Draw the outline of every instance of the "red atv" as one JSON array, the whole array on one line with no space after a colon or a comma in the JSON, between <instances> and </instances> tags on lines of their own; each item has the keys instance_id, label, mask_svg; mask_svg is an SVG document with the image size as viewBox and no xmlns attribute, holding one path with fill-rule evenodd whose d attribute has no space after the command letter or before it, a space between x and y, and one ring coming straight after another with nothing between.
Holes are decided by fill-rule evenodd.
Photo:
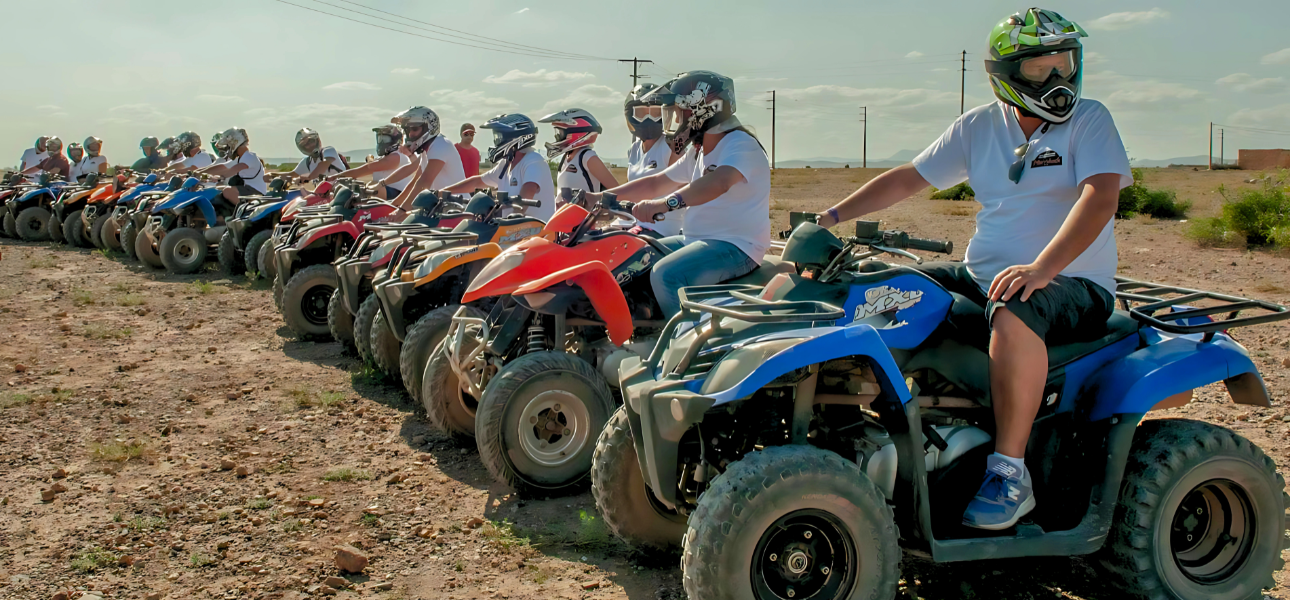
<instances>
[{"instance_id":1,"label":"red atv","mask_svg":"<svg viewBox=\"0 0 1290 600\"><path fill-rule=\"evenodd\" d=\"M472 415L475 437L482 460L494 477L521 492L555 493L575 486L589 474L596 438L616 408L617 365L627 358L648 354L665 322L649 281L651 267L672 251L639 230L596 229L597 222L614 216L634 222L630 203L620 203L608 192L590 211L572 203L561 208L548 225L548 230L569 232L533 237L506 250L480 272L462 298L463 305L488 296L502 296L486 318L472 318L462 309L455 317L440 352L434 353L423 377L458 381L458 389L435 390L443 396L433 403L457 413ZM763 285L778 273L792 270L792 265L768 256L759 269L733 282Z\"/></svg>"},{"instance_id":2,"label":"red atv","mask_svg":"<svg viewBox=\"0 0 1290 600\"><path fill-rule=\"evenodd\" d=\"M276 266L275 297L280 295L280 307L287 325L302 338L329 335L327 317L329 301L338 284L333 262L347 254L350 248L363 232L365 225L403 221L406 212L385 201L364 201L365 187L353 180L340 180L325 212L302 211L294 217L282 243L275 248L273 258Z\"/></svg>"}]
</instances>

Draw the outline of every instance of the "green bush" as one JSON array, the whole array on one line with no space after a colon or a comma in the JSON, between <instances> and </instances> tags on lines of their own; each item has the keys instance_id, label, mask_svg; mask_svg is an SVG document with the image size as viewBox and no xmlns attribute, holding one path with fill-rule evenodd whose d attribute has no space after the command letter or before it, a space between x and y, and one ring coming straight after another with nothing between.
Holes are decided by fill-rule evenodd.
<instances>
[{"instance_id":1,"label":"green bush","mask_svg":"<svg viewBox=\"0 0 1290 600\"><path fill-rule=\"evenodd\" d=\"M1152 190L1143 185L1143 173L1141 169L1132 169L1134 183L1120 191L1119 200L1116 217L1121 218L1128 218L1138 214L1142 214L1161 219L1176 219L1185 218L1192 205L1191 202L1178 200L1175 192L1168 190Z\"/></svg>"},{"instance_id":2,"label":"green bush","mask_svg":"<svg viewBox=\"0 0 1290 600\"><path fill-rule=\"evenodd\" d=\"M930 199L947 200L973 200L975 197L975 192L966 181L944 190L937 190L934 188Z\"/></svg>"},{"instance_id":3,"label":"green bush","mask_svg":"<svg viewBox=\"0 0 1290 600\"><path fill-rule=\"evenodd\" d=\"M1219 192L1224 201L1220 216L1194 221L1187 233L1188 237L1204 245L1227 245L1243 241L1250 246L1267 246L1290 247L1290 189L1281 186L1282 182L1265 181L1261 188L1242 190L1236 199L1230 198L1226 189L1220 185Z\"/></svg>"}]
</instances>

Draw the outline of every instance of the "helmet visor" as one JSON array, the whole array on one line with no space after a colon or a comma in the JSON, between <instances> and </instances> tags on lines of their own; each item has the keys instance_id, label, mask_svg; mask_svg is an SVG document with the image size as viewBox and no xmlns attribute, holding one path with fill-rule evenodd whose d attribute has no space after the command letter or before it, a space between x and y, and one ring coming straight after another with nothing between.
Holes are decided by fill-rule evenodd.
<instances>
[{"instance_id":1,"label":"helmet visor","mask_svg":"<svg viewBox=\"0 0 1290 600\"><path fill-rule=\"evenodd\" d=\"M645 121L649 120L658 121L662 119L663 109L661 106L638 105L633 107L633 118L637 121Z\"/></svg>"},{"instance_id":2,"label":"helmet visor","mask_svg":"<svg viewBox=\"0 0 1290 600\"><path fill-rule=\"evenodd\" d=\"M674 135L684 127L687 111L675 105L662 106L662 116L664 133L670 136Z\"/></svg>"},{"instance_id":3,"label":"helmet visor","mask_svg":"<svg viewBox=\"0 0 1290 600\"><path fill-rule=\"evenodd\" d=\"M499 131L494 131L493 140L493 145L495 148L499 148L506 143L506 136Z\"/></svg>"},{"instance_id":4,"label":"helmet visor","mask_svg":"<svg viewBox=\"0 0 1290 600\"><path fill-rule=\"evenodd\" d=\"M1021 61L1018 70L1021 77L1026 80L1035 83L1044 83L1055 71L1059 77L1065 79L1070 77L1075 71L1077 66L1075 54L1071 49L1061 52L1028 58Z\"/></svg>"},{"instance_id":5,"label":"helmet visor","mask_svg":"<svg viewBox=\"0 0 1290 600\"><path fill-rule=\"evenodd\" d=\"M319 138L312 136L308 136L302 139L298 147L301 152L305 154L314 154L318 149L320 142Z\"/></svg>"}]
</instances>

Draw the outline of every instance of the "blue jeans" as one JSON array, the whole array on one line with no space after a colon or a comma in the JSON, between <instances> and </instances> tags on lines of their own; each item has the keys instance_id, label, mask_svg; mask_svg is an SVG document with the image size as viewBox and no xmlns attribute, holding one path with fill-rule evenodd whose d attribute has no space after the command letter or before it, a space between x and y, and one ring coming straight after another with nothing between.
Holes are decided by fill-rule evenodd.
<instances>
[{"instance_id":1,"label":"blue jeans","mask_svg":"<svg viewBox=\"0 0 1290 600\"><path fill-rule=\"evenodd\" d=\"M733 244L717 240L685 240L684 236L669 236L658 241L674 251L661 259L652 270L650 278L653 290L666 318L670 318L680 312L679 289L683 287L716 284L743 276L757 268L758 264Z\"/></svg>"}]
</instances>

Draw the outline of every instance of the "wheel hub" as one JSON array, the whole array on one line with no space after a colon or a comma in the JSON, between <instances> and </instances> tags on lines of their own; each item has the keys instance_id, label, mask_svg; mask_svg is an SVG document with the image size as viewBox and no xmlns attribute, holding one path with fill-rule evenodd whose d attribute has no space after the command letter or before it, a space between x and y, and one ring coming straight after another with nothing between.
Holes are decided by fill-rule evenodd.
<instances>
[{"instance_id":1,"label":"wheel hub","mask_svg":"<svg viewBox=\"0 0 1290 600\"><path fill-rule=\"evenodd\" d=\"M558 466L573 458L588 442L590 425L589 413L581 400L571 393L563 390L549 390L538 394L530 399L521 413L518 426L521 445L526 455L535 462L547 466Z\"/></svg>"},{"instance_id":2,"label":"wheel hub","mask_svg":"<svg viewBox=\"0 0 1290 600\"><path fill-rule=\"evenodd\" d=\"M1189 491L1173 514L1170 533L1170 548L1176 563L1184 575L1198 583L1209 584L1220 582L1236 574L1249 558L1252 549L1256 525L1252 505L1245 491L1233 481L1217 479L1205 482Z\"/></svg>"},{"instance_id":3,"label":"wheel hub","mask_svg":"<svg viewBox=\"0 0 1290 600\"><path fill-rule=\"evenodd\" d=\"M845 597L854 581L854 575L859 569L853 543L844 526L835 516L819 510L802 510L782 517L763 534L754 553L753 580L755 595L762 600L833 598Z\"/></svg>"},{"instance_id":4,"label":"wheel hub","mask_svg":"<svg viewBox=\"0 0 1290 600\"><path fill-rule=\"evenodd\" d=\"M335 288L330 286L318 285L308 290L302 300L302 311L306 319L311 325L327 325L327 314L329 302Z\"/></svg>"},{"instance_id":5,"label":"wheel hub","mask_svg":"<svg viewBox=\"0 0 1290 600\"><path fill-rule=\"evenodd\" d=\"M194 241L187 239L183 239L175 245L175 255L185 264L195 261L198 254L198 249Z\"/></svg>"}]
</instances>

